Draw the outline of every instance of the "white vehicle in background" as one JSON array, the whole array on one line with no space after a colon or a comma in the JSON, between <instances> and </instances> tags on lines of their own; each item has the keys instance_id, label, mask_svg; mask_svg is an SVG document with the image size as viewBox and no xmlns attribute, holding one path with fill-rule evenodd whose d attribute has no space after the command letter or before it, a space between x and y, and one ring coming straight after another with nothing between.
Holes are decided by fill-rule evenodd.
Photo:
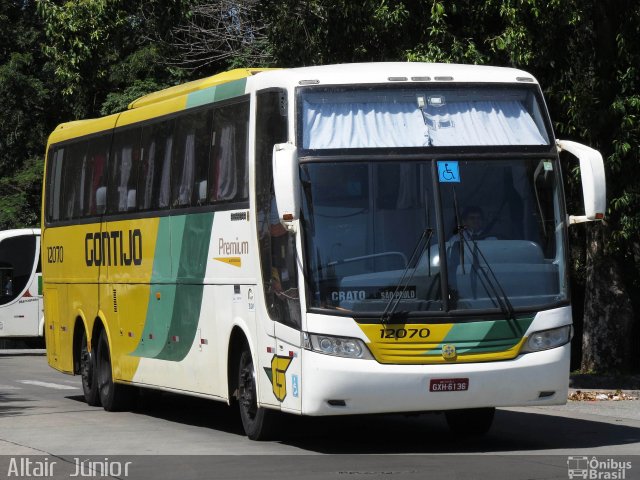
<instances>
[{"instance_id":1,"label":"white vehicle in background","mask_svg":"<svg viewBox=\"0 0 640 480\"><path fill-rule=\"evenodd\" d=\"M43 338L44 328L40 255L40 229L30 228L0 231L0 339L11 338L27 338L38 337Z\"/></svg>"}]
</instances>

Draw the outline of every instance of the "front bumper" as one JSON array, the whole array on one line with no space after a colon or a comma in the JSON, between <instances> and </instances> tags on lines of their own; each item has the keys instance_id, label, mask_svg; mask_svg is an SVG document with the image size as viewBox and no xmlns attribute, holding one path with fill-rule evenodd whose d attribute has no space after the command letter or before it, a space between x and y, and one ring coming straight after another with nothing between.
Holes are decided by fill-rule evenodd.
<instances>
[{"instance_id":1,"label":"front bumper","mask_svg":"<svg viewBox=\"0 0 640 480\"><path fill-rule=\"evenodd\" d=\"M512 360L477 363L426 365L391 365L381 364L373 360L359 360L329 356L306 350L302 352L302 415L338 415L430 411L469 408L545 405L560 405L566 403L569 383L570 344L558 348L521 355ZM429 392L430 380L440 378L469 378L469 388L465 391Z\"/></svg>"}]
</instances>

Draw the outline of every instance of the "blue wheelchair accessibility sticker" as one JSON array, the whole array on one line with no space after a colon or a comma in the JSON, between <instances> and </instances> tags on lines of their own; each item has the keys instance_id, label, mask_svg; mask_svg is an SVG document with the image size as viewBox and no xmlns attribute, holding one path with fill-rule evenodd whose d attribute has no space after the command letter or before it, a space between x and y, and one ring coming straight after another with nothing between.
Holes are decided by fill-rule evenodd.
<instances>
[{"instance_id":1,"label":"blue wheelchair accessibility sticker","mask_svg":"<svg viewBox=\"0 0 640 480\"><path fill-rule=\"evenodd\" d=\"M438 168L438 172L439 182L442 183L460 182L459 168L458 161L437 161Z\"/></svg>"},{"instance_id":2,"label":"blue wheelchair accessibility sticker","mask_svg":"<svg viewBox=\"0 0 640 480\"><path fill-rule=\"evenodd\" d=\"M292 383L293 397L298 397L299 395L298 376L296 375L292 375Z\"/></svg>"}]
</instances>

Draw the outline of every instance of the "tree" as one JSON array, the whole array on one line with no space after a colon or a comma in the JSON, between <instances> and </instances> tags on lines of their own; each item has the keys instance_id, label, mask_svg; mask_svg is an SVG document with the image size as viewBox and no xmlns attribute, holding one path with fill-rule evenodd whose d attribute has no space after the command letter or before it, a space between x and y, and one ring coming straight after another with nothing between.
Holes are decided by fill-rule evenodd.
<instances>
[{"instance_id":1,"label":"tree","mask_svg":"<svg viewBox=\"0 0 640 480\"><path fill-rule=\"evenodd\" d=\"M51 112L47 107L54 96L46 83L47 70L37 47L41 39L41 26L38 21L33 3L26 1L11 1L0 4L0 103L2 107L0 118L0 229L39 225L40 197L44 146L48 133L53 125Z\"/></svg>"},{"instance_id":2,"label":"tree","mask_svg":"<svg viewBox=\"0 0 640 480\"><path fill-rule=\"evenodd\" d=\"M179 12L186 0L182 2L169 0L151 2L115 0L94 0L72 1L36 0L39 14L44 25L46 41L43 45L44 53L54 69L55 80L76 117L80 118L113 112L114 107L120 109L137 96L172 85L183 80L185 76L179 69L168 67L165 60L168 54L163 50L164 45L152 41L148 33L159 26L165 26L172 17L159 17L161 7L165 7L171 12ZM109 94L108 104L104 105Z\"/></svg>"},{"instance_id":3,"label":"tree","mask_svg":"<svg viewBox=\"0 0 640 480\"><path fill-rule=\"evenodd\" d=\"M543 87L558 135L590 144L603 152L607 171L610 206L605 224L573 227L570 234L578 247L572 247L574 285L585 288L584 321L582 369L587 370L626 370L640 365L632 362L631 347L640 337L637 314L640 309L640 235L640 188L637 180L640 174L639 81L640 49L637 39L640 33L640 5L629 0L618 1L532 0L439 1L369 0L359 2L312 0L264 0L264 5L276 65L288 66L356 61L409 60L496 64L522 68L535 74ZM563 158L567 180L566 190L571 211L578 213L582 207L578 168L572 161ZM573 319L582 331L582 317Z\"/></svg>"},{"instance_id":4,"label":"tree","mask_svg":"<svg viewBox=\"0 0 640 480\"><path fill-rule=\"evenodd\" d=\"M192 70L202 71L208 67L217 67L224 65L235 67L261 66L270 61L271 57L265 34L266 26L262 20L257 0L220 0L216 2L202 1L194 3L182 21L171 28L167 41L177 54L169 62L178 66Z\"/></svg>"}]
</instances>

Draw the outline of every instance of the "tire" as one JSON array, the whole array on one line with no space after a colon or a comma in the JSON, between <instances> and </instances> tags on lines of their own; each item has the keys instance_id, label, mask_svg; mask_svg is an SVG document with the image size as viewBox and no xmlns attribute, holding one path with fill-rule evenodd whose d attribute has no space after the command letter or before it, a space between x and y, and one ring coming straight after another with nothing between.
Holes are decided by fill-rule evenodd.
<instances>
[{"instance_id":1,"label":"tire","mask_svg":"<svg viewBox=\"0 0 640 480\"><path fill-rule=\"evenodd\" d=\"M80 357L80 371L82 382L82 386L85 400L89 406L100 406L100 398L98 390L96 371L95 351L90 352L88 348L88 342L86 332L83 328L83 334L81 342Z\"/></svg>"},{"instance_id":2,"label":"tire","mask_svg":"<svg viewBox=\"0 0 640 480\"><path fill-rule=\"evenodd\" d=\"M239 358L238 379L238 405L241 419L244 430L248 438L252 440L267 440L271 438L274 431L276 416L277 412L260 407L257 404L256 375L253 361L249 350L246 347L242 352Z\"/></svg>"},{"instance_id":3,"label":"tire","mask_svg":"<svg viewBox=\"0 0 640 480\"><path fill-rule=\"evenodd\" d=\"M482 436L488 432L493 422L495 412L495 408L489 408L466 409L458 410L445 411L446 420L449 427L453 433L463 436Z\"/></svg>"},{"instance_id":4,"label":"tire","mask_svg":"<svg viewBox=\"0 0 640 480\"><path fill-rule=\"evenodd\" d=\"M112 368L109 347L106 333L103 329L100 334L97 347L96 369L97 385L101 404L106 411L118 411L129 410L133 406L135 390L131 386L114 383L112 375Z\"/></svg>"}]
</instances>

